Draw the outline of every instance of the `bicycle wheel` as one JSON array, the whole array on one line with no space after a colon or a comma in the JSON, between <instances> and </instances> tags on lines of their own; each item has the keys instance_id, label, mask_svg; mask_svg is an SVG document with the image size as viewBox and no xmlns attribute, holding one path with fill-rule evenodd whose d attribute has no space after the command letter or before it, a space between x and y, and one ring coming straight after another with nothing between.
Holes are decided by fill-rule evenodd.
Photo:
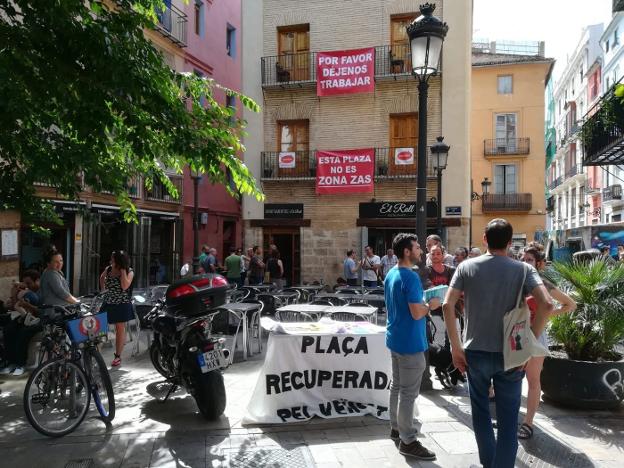
<instances>
[{"instance_id":1,"label":"bicycle wheel","mask_svg":"<svg viewBox=\"0 0 624 468\"><path fill-rule=\"evenodd\" d=\"M103 421L107 423L111 422L114 418L115 414L115 404L113 388L109 373L105 363L99 351L95 348L86 348L83 354L84 368L90 382L91 391L95 405Z\"/></svg>"},{"instance_id":2,"label":"bicycle wheel","mask_svg":"<svg viewBox=\"0 0 624 468\"><path fill-rule=\"evenodd\" d=\"M86 375L80 367L71 361L61 358L41 364L31 375L26 385L23 398L24 409L29 422L38 432L51 437L60 437L72 432L80 425L88 412L90 401Z\"/></svg>"}]
</instances>

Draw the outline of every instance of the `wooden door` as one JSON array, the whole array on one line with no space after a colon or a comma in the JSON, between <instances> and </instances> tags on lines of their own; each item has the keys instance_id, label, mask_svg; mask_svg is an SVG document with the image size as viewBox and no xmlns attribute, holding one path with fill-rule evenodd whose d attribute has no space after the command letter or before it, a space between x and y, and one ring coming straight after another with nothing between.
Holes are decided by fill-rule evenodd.
<instances>
[{"instance_id":1,"label":"wooden door","mask_svg":"<svg viewBox=\"0 0 624 468\"><path fill-rule=\"evenodd\" d=\"M391 73L409 73L411 70L411 56L409 40L407 34L406 27L419 15L415 14L407 14L405 15L397 15L391 17L391 24L390 31L391 35L390 42L391 47L390 54L390 69Z\"/></svg>"},{"instance_id":2,"label":"wooden door","mask_svg":"<svg viewBox=\"0 0 624 468\"><path fill-rule=\"evenodd\" d=\"M407 114L398 114L390 116L390 133L388 157L388 175L415 175L417 170L416 162L418 141L417 133L418 129L418 113L409 113ZM395 148L413 148L414 154L414 160L412 164L404 165L397 165L395 162Z\"/></svg>"},{"instance_id":3,"label":"wooden door","mask_svg":"<svg viewBox=\"0 0 624 468\"><path fill-rule=\"evenodd\" d=\"M265 251L268 255L268 248L270 244L275 244L280 252L280 256L284 266L284 277L288 285L293 285L300 284L301 278L300 238L299 228L265 228L263 234Z\"/></svg>"},{"instance_id":4,"label":"wooden door","mask_svg":"<svg viewBox=\"0 0 624 468\"><path fill-rule=\"evenodd\" d=\"M311 79L310 55L309 42L309 24L278 28L278 53L280 57L278 63L279 68L281 68L280 74L284 77L283 81L306 81Z\"/></svg>"},{"instance_id":5,"label":"wooden door","mask_svg":"<svg viewBox=\"0 0 624 468\"><path fill-rule=\"evenodd\" d=\"M287 121L278 121L278 132L277 139L279 152L295 152L295 168L279 168L279 154L278 157L278 173L280 177L306 176L310 176L309 132L309 120L291 120Z\"/></svg>"}]
</instances>

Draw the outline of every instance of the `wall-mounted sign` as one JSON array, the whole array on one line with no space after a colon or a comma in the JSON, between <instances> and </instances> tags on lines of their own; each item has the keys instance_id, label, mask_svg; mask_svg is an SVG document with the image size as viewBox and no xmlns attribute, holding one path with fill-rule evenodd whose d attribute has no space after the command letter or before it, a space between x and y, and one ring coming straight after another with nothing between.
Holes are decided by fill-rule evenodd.
<instances>
[{"instance_id":1,"label":"wall-mounted sign","mask_svg":"<svg viewBox=\"0 0 624 468\"><path fill-rule=\"evenodd\" d=\"M373 92L375 87L374 74L375 48L370 48L352 50L325 52L318 52L316 61L317 83L317 95L321 96Z\"/></svg>"},{"instance_id":2,"label":"wall-mounted sign","mask_svg":"<svg viewBox=\"0 0 624 468\"><path fill-rule=\"evenodd\" d=\"M446 216L461 216L462 212L461 206L448 206L446 207L445 208L445 212Z\"/></svg>"},{"instance_id":3,"label":"wall-mounted sign","mask_svg":"<svg viewBox=\"0 0 624 468\"><path fill-rule=\"evenodd\" d=\"M304 208L303 204L264 204L264 218L284 218L301 219L303 218Z\"/></svg>"},{"instance_id":4,"label":"wall-mounted sign","mask_svg":"<svg viewBox=\"0 0 624 468\"><path fill-rule=\"evenodd\" d=\"M316 151L317 168L316 189L316 194L338 194L369 193L374 191L374 167L375 153L374 149L362 149L358 150Z\"/></svg>"},{"instance_id":5,"label":"wall-mounted sign","mask_svg":"<svg viewBox=\"0 0 624 468\"><path fill-rule=\"evenodd\" d=\"M395 165L410 165L414 164L414 148L409 147L407 148L395 148Z\"/></svg>"},{"instance_id":6,"label":"wall-mounted sign","mask_svg":"<svg viewBox=\"0 0 624 468\"><path fill-rule=\"evenodd\" d=\"M278 164L281 169L295 168L296 164L296 159L295 152L280 152L278 158Z\"/></svg>"},{"instance_id":7,"label":"wall-mounted sign","mask_svg":"<svg viewBox=\"0 0 624 468\"><path fill-rule=\"evenodd\" d=\"M3 259L8 260L18 256L19 252L18 241L18 229L5 229L1 230L0 243L0 254Z\"/></svg>"},{"instance_id":8,"label":"wall-mounted sign","mask_svg":"<svg viewBox=\"0 0 624 468\"><path fill-rule=\"evenodd\" d=\"M416 202L377 202L373 203L359 203L359 218L416 218L417 211ZM428 201L426 208L428 218L435 218L437 215L437 203L433 201Z\"/></svg>"}]
</instances>

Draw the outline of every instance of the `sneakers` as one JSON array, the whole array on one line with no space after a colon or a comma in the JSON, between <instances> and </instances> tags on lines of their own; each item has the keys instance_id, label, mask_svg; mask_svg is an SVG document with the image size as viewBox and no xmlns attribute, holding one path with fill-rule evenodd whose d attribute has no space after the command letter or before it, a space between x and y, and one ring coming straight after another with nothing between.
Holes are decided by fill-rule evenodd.
<instances>
[{"instance_id":1,"label":"sneakers","mask_svg":"<svg viewBox=\"0 0 624 468\"><path fill-rule=\"evenodd\" d=\"M401 441L399 444L399 453L405 456L407 456L422 460L432 461L436 459L436 455L432 452L426 448L417 440L409 444L406 444Z\"/></svg>"},{"instance_id":2,"label":"sneakers","mask_svg":"<svg viewBox=\"0 0 624 468\"><path fill-rule=\"evenodd\" d=\"M390 439L394 441L396 443L400 442L399 431L394 429L391 429L390 434Z\"/></svg>"},{"instance_id":3,"label":"sneakers","mask_svg":"<svg viewBox=\"0 0 624 468\"><path fill-rule=\"evenodd\" d=\"M121 365L121 356L120 356L115 353L114 356L114 358L111 364L112 367L117 367Z\"/></svg>"},{"instance_id":4,"label":"sneakers","mask_svg":"<svg viewBox=\"0 0 624 468\"><path fill-rule=\"evenodd\" d=\"M0 375L7 375L12 373L15 368L16 367L11 366L7 366L0 369Z\"/></svg>"},{"instance_id":5,"label":"sneakers","mask_svg":"<svg viewBox=\"0 0 624 468\"><path fill-rule=\"evenodd\" d=\"M23 367L16 367L10 375L15 377L23 375L25 371Z\"/></svg>"}]
</instances>

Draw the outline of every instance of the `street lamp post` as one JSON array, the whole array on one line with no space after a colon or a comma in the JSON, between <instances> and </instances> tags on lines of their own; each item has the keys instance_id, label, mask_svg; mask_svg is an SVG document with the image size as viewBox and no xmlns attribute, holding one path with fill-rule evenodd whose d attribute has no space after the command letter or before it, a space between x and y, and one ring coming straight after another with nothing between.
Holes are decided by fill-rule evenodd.
<instances>
[{"instance_id":1,"label":"street lamp post","mask_svg":"<svg viewBox=\"0 0 624 468\"><path fill-rule=\"evenodd\" d=\"M427 169L426 143L427 139L427 114L428 82L430 77L436 75L438 71L443 42L449 27L438 18L432 15L435 8L434 4L426 3L420 6L421 15L406 27L410 43L412 66L412 73L418 81L419 101L419 113L417 187L417 200L416 231L420 243L424 243L426 235Z\"/></svg>"},{"instance_id":2,"label":"street lamp post","mask_svg":"<svg viewBox=\"0 0 624 468\"><path fill-rule=\"evenodd\" d=\"M436 143L430 147L431 152L434 157L432 162L437 173L437 232L440 237L443 238L442 231L442 171L446 169L448 158L449 146L443 142L444 137L439 136Z\"/></svg>"},{"instance_id":3,"label":"street lamp post","mask_svg":"<svg viewBox=\"0 0 624 468\"><path fill-rule=\"evenodd\" d=\"M193 219L193 240L194 244L193 251L192 268L193 274L198 274L200 265L199 262L199 227L198 198L198 190L199 182L202 177L197 171L191 171L191 177L193 181L194 196Z\"/></svg>"},{"instance_id":4,"label":"street lamp post","mask_svg":"<svg viewBox=\"0 0 624 468\"><path fill-rule=\"evenodd\" d=\"M472 202L474 201L481 200L488 195L489 187L491 185L491 181L486 176L481 183L482 191L480 195L476 192L471 192L471 216L470 220L469 247L472 248ZM471 190L472 188L472 180L471 182Z\"/></svg>"}]
</instances>

